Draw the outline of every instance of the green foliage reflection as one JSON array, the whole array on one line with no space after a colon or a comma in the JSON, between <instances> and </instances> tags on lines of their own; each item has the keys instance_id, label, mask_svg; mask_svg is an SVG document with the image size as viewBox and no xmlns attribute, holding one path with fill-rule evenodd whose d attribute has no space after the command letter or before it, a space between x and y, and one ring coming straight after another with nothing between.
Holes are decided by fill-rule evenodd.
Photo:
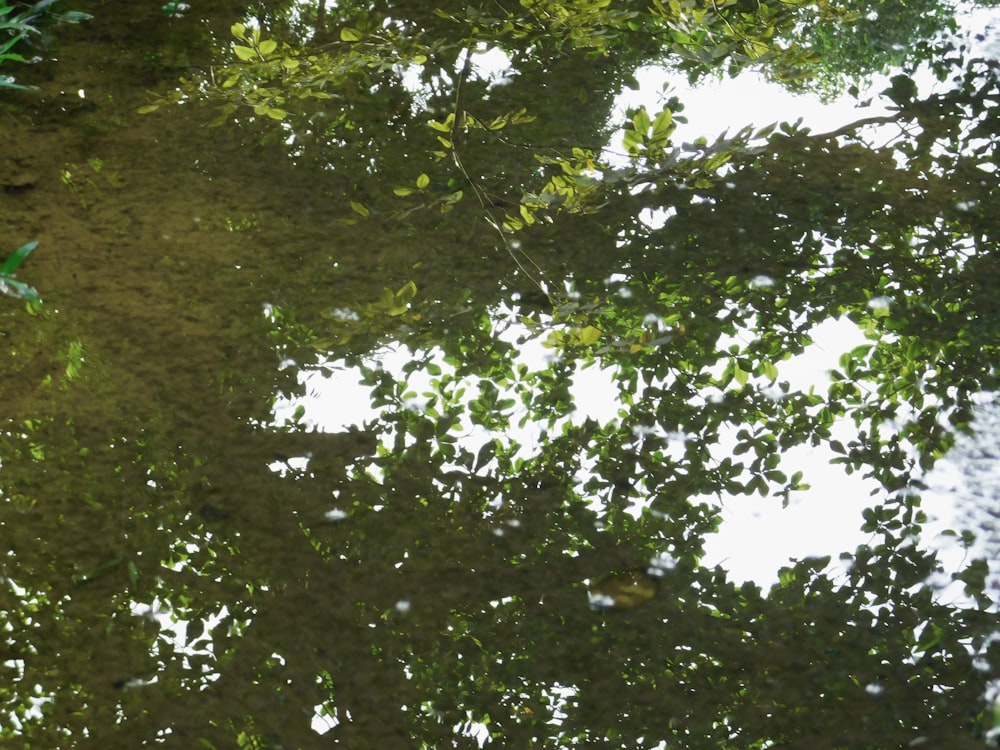
<instances>
[{"instance_id":1,"label":"green foliage reflection","mask_svg":"<svg viewBox=\"0 0 1000 750\"><path fill-rule=\"evenodd\" d=\"M49 747L159 744L180 747L667 747L702 749L979 747L994 718L989 696L999 664L988 565L956 531L971 556L952 565L930 543L922 495L928 472L975 423L979 398L997 387L995 63L955 58L944 89L927 96L902 72L887 93L893 112L819 135L791 122L679 143L680 101L612 115L611 101L640 63L666 55L695 77L760 63L782 78L814 63L797 28L843 14L824 3L656 2L646 9L624 3L336 3L285 13L277 3L256 19L215 18L202 52L219 58L154 101L162 138L190 139L190 115L165 103L208 100L218 107L218 153L156 162L189 187L207 169L225 221L195 233L182 276L128 253L156 278L128 276L141 299L114 323L91 312L85 337L68 336L66 387L0 431L0 527L9 543L0 591L11 625L0 638L11 680L0 682L0 740ZM867 539L853 549L788 561L765 588L707 560L706 548L730 508L757 498L778 510L818 483L806 449L865 479L873 495L856 524ZM788 374L823 324L847 327L864 342L834 353L831 376L804 383ZM496 84L474 70L479 45L506 53L510 76ZM103 354L102 368L82 368L83 354ZM283 419L270 418L276 399L291 407ZM185 226L204 208L183 202ZM158 226L149 245L175 242Z\"/></svg>"}]
</instances>

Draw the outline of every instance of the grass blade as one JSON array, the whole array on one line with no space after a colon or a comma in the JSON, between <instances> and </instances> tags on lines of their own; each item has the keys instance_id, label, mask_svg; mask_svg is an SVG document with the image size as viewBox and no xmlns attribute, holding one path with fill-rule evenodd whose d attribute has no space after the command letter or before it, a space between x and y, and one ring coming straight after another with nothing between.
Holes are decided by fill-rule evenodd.
<instances>
[{"instance_id":1,"label":"grass blade","mask_svg":"<svg viewBox=\"0 0 1000 750\"><path fill-rule=\"evenodd\" d=\"M40 304L41 300L36 290L27 284L11 278L0 276L0 292L8 295L26 300L31 303Z\"/></svg>"},{"instance_id":2,"label":"grass blade","mask_svg":"<svg viewBox=\"0 0 1000 750\"><path fill-rule=\"evenodd\" d=\"M38 241L32 241L23 245L12 253L0 266L0 276L9 276L16 270L31 252L36 248L39 243Z\"/></svg>"}]
</instances>

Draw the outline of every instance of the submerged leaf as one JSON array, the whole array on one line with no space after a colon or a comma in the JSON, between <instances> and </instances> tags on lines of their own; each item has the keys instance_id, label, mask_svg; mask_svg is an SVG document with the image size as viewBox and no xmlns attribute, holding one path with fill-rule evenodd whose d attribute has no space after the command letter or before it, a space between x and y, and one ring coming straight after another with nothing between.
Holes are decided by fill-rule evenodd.
<instances>
[{"instance_id":1,"label":"submerged leaf","mask_svg":"<svg viewBox=\"0 0 1000 750\"><path fill-rule=\"evenodd\" d=\"M0 276L0 292L12 296L24 299L31 303L40 304L41 300L36 290L32 287L24 283L8 277L4 277Z\"/></svg>"},{"instance_id":2,"label":"submerged leaf","mask_svg":"<svg viewBox=\"0 0 1000 750\"><path fill-rule=\"evenodd\" d=\"M592 607L596 609L631 609L647 602L655 595L659 587L659 579L652 576L644 570L638 569L613 573L594 584L587 593Z\"/></svg>"}]
</instances>

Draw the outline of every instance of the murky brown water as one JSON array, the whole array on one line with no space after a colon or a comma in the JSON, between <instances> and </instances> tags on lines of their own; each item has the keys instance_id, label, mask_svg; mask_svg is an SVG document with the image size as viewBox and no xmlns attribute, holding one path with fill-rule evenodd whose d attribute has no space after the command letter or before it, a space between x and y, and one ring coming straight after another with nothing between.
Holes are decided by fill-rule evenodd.
<instances>
[{"instance_id":1,"label":"murky brown water","mask_svg":"<svg viewBox=\"0 0 1000 750\"><path fill-rule=\"evenodd\" d=\"M617 425L563 425L572 407L570 356L540 375L511 367L518 347L502 337L504 304L531 318L540 297L473 208L348 224L350 199L374 205L414 175L407 164L367 182L331 162L326 169L289 158L281 144L262 145L258 126L206 128L211 114L191 103L140 116L135 110L190 69L213 61L206 28L221 40L240 16L224 2L168 23L156 8L96 2L93 22L55 34L50 60L25 74L38 91L5 95L0 134L0 207L6 251L35 238L41 243L18 276L38 289L45 303L35 316L7 298L0 308L5 345L0 384L0 611L0 744L27 747L479 747L570 747L799 748L980 747L991 718L983 695L998 666L985 636L996 623L986 600L962 608L938 603L925 583L935 563L892 529L852 553L853 579L833 582L813 559L791 566L771 593L699 565L701 539L718 523L708 492L733 492L732 480L708 452L726 408L750 421L776 401L719 389L679 365L672 386L664 385L632 330L608 349L639 374L622 369L623 392L643 407ZM665 323L653 356L693 360L716 345L714 299L735 288L731 279L801 271L796 257L767 255L768 236L731 257L651 233L648 254L610 258L616 240L583 215L531 236L532 252L547 274L598 295L611 268L648 281L646 303ZM357 430L328 434L273 424L273 402L302 392L297 375L329 360L362 373L380 410ZM683 220L686 236L729 241L776 224L748 215L742 229L705 215ZM417 394L378 362L398 343L410 348L410 371L440 380ZM651 438L659 429L706 433L676 456ZM677 269L669 280L690 292L667 305L657 268L667 256ZM531 445L515 427L502 388L521 394ZM418 290L412 304L384 298L412 281ZM460 438L481 429L492 436L465 453ZM577 321L597 321L583 294ZM988 215L977 228L982 237L996 236ZM357 408L332 396L329 413Z\"/></svg>"}]
</instances>

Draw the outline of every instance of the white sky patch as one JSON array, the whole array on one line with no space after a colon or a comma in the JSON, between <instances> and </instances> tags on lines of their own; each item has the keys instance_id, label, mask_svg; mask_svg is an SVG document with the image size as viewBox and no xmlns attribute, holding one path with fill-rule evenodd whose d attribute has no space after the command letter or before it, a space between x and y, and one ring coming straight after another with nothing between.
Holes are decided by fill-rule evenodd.
<instances>
[{"instance_id":1,"label":"white sky patch","mask_svg":"<svg viewBox=\"0 0 1000 750\"><path fill-rule=\"evenodd\" d=\"M706 566L722 565L736 581L751 580L764 587L776 582L779 568L788 565L791 559L837 555L869 540L861 531L861 512L873 502L870 493L875 487L874 483L864 481L857 475L847 476L841 468L829 463L835 454L825 447L800 446L786 452L782 458L782 470L789 474L802 470L810 490L791 493L788 507L783 509L777 497L743 496L727 500L723 506L723 523L718 532L706 539ZM812 386L822 393L830 382L829 372L837 367L840 355L865 342L862 332L850 321L828 320L815 327L810 334L814 343L803 353L778 364L778 382L787 381L792 392L808 392Z\"/></svg>"},{"instance_id":2,"label":"white sky patch","mask_svg":"<svg viewBox=\"0 0 1000 750\"><path fill-rule=\"evenodd\" d=\"M688 119L687 123L679 123L672 139L675 144L704 136L710 139L726 131L732 134L749 125L757 129L776 122L803 120L803 126L812 128L816 132L830 131L861 118L888 114L888 109L874 100L869 108L857 109L857 100L846 95L826 104L809 95L794 95L777 85L763 80L758 74L747 72L733 79L708 80L694 88L688 87L677 74L654 67L642 67L636 74L641 89L624 91L615 103L618 116L623 120L626 108L644 105L652 114L660 110L671 96L677 96L685 108L678 114ZM620 148L620 135L612 141L612 149Z\"/></svg>"}]
</instances>

